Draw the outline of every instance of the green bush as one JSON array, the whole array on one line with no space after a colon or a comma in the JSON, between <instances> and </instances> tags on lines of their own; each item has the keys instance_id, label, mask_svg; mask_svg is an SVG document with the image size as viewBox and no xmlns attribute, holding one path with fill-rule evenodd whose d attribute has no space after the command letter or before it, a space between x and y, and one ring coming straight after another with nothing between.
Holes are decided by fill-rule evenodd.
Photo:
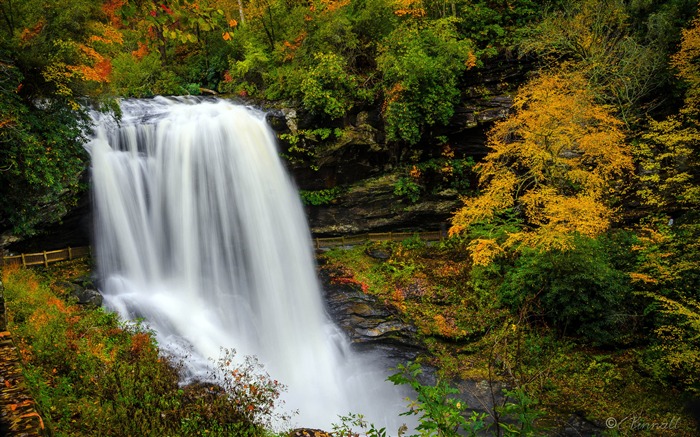
<instances>
[{"instance_id":1,"label":"green bush","mask_svg":"<svg viewBox=\"0 0 700 437\"><path fill-rule=\"evenodd\" d=\"M302 202L305 205L319 206L334 203L338 197L342 194L342 189L338 187L334 187L329 189L310 191L304 190L300 190L300 194Z\"/></svg>"},{"instance_id":2,"label":"green bush","mask_svg":"<svg viewBox=\"0 0 700 437\"><path fill-rule=\"evenodd\" d=\"M503 405L496 405L490 413L495 420L494 424L486 423L487 413L472 410L470 416L466 414L470 407L459 397L460 391L439 377L435 385L427 385L418 381L423 369L416 363L409 363L405 365L399 365L396 373L387 379L397 385L409 385L416 393L416 400L410 404L410 410L402 415L418 415L419 424L416 429L421 437L446 437L491 435L502 436L533 436L542 434L535 425L535 420L543 414L535 408L535 401L521 389L502 390L505 397Z\"/></svg>"},{"instance_id":3,"label":"green bush","mask_svg":"<svg viewBox=\"0 0 700 437\"><path fill-rule=\"evenodd\" d=\"M122 53L116 56L112 62L113 67L112 74L113 79L112 86L115 93L120 96L129 97L148 97L155 94L154 86L160 75L162 68L159 53L153 52L139 60L129 53Z\"/></svg>"},{"instance_id":4,"label":"green bush","mask_svg":"<svg viewBox=\"0 0 700 437\"><path fill-rule=\"evenodd\" d=\"M598 240L585 237L577 237L575 248L571 250L542 252L532 249L524 249L512 269L507 271L503 282L497 291L502 303L514 309L527 309L529 313L555 325L556 329L562 334L579 336L594 344L608 344L621 339L621 333L614 328L620 326L623 303L628 302L631 292L628 275L615 269L605 249Z\"/></svg>"},{"instance_id":5,"label":"green bush","mask_svg":"<svg viewBox=\"0 0 700 437\"><path fill-rule=\"evenodd\" d=\"M399 197L404 197L408 199L411 203L415 203L419 200L423 187L414 181L414 179L409 177L400 177L394 184L394 189L393 194Z\"/></svg>"},{"instance_id":6,"label":"green bush","mask_svg":"<svg viewBox=\"0 0 700 437\"><path fill-rule=\"evenodd\" d=\"M254 94L258 90L265 87L269 81L270 71L273 68L271 64L271 57L268 53L265 46L254 38L247 32L242 31L237 34L236 56L232 56L229 60L229 68L225 76L225 80L219 84L219 92L237 92L241 90Z\"/></svg>"},{"instance_id":7,"label":"green bush","mask_svg":"<svg viewBox=\"0 0 700 437\"><path fill-rule=\"evenodd\" d=\"M434 386L421 384L418 379L423 370L418 363L410 363L406 366L398 365L398 372L387 379L397 385L408 385L417 392L416 400L410 410L402 415L418 415L419 424L416 429L423 436L454 437L461 435L475 436L488 427L485 422L486 414L473 412L467 419L465 415L468 405L454 396L460 392L440 378Z\"/></svg>"}]
</instances>

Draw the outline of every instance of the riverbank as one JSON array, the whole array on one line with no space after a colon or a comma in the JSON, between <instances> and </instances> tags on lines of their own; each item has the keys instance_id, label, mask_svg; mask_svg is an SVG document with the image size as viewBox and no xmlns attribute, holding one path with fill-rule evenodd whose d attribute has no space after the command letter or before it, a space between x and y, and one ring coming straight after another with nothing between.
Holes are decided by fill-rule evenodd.
<instances>
[{"instance_id":1,"label":"riverbank","mask_svg":"<svg viewBox=\"0 0 700 437\"><path fill-rule=\"evenodd\" d=\"M221 436L267 436L274 405L283 387L253 366L230 367L226 361L231 355L216 363L224 371L218 384L196 383L185 386L179 385L181 364L161 355L152 334L143 326L121 323L116 315L93 305L79 305L66 284L90 276L91 266L88 259L56 263L48 268L26 269L15 266L5 266L2 271L7 309L7 324L15 339L29 390L42 414L45 427L56 436L132 436L136 435Z\"/></svg>"},{"instance_id":2,"label":"riverbank","mask_svg":"<svg viewBox=\"0 0 700 437\"><path fill-rule=\"evenodd\" d=\"M477 285L470 277L470 266L466 253L455 241L427 246L411 238L402 243L369 245L348 250L334 250L321 255L322 270L328 273L328 284L342 284L381 302L395 318L416 328L414 341L424 346L426 350L415 358L422 365L437 369L439 377L461 389L461 396L471 402L470 408L496 418L505 405L516 400L513 396L503 396L504 391L521 390L527 397L530 407L538 412L535 423L539 433L549 435L643 435L695 436L697 425L691 396L661 383L646 371L643 360L649 350L641 341L624 346L597 347L586 343L580 338L559 335L552 326L525 319L505 308L495 295Z\"/></svg>"}]
</instances>

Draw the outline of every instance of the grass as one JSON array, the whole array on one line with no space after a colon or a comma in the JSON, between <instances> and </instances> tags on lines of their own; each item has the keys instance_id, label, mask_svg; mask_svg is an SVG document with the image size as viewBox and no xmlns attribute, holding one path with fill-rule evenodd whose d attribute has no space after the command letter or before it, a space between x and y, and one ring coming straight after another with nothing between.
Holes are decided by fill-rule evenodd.
<instances>
[{"instance_id":1,"label":"grass","mask_svg":"<svg viewBox=\"0 0 700 437\"><path fill-rule=\"evenodd\" d=\"M220 360L217 384L203 383L180 387L179 363L161 355L152 334L138 326L123 324L115 315L100 308L81 308L57 282L85 275L90 269L86 261L59 263L47 270L35 270L7 267L2 271L9 327L21 354L25 377L47 425L56 436L269 436L271 423L276 416L274 406L283 387L262 373L254 361L249 360L241 367L231 368L231 351Z\"/></svg>"}]
</instances>

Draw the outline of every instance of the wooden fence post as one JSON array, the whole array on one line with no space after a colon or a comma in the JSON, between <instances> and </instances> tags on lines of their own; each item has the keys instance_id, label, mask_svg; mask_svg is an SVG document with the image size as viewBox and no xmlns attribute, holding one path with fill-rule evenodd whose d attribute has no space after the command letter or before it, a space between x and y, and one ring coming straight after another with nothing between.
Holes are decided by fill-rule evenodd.
<instances>
[{"instance_id":1,"label":"wooden fence post","mask_svg":"<svg viewBox=\"0 0 700 437\"><path fill-rule=\"evenodd\" d=\"M47 266L48 268L48 260L46 251L43 251L44 264L46 268Z\"/></svg>"},{"instance_id":2,"label":"wooden fence post","mask_svg":"<svg viewBox=\"0 0 700 437\"><path fill-rule=\"evenodd\" d=\"M23 267L26 268L26 264L25 255L23 252L21 255Z\"/></svg>"},{"instance_id":3,"label":"wooden fence post","mask_svg":"<svg viewBox=\"0 0 700 437\"><path fill-rule=\"evenodd\" d=\"M67 250L68 250L68 259L71 260L72 260L72 251L70 245Z\"/></svg>"}]
</instances>

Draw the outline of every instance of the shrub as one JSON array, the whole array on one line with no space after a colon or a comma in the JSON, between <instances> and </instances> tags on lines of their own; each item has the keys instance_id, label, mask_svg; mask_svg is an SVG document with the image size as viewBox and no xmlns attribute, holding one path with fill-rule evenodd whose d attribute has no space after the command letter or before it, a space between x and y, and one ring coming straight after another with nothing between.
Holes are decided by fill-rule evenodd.
<instances>
[{"instance_id":1,"label":"shrub","mask_svg":"<svg viewBox=\"0 0 700 437\"><path fill-rule=\"evenodd\" d=\"M162 355L151 333L136 325L123 325L115 314L99 309L89 310L66 302L67 293L33 271L5 267L2 273L8 314L8 323L24 362L23 371L46 424L58 436L135 436L170 435L257 436L266 435L273 419L285 419L274 412L283 386L263 372L253 357L239 365L232 365L233 352L227 351L219 360L216 381L180 387L180 363Z\"/></svg>"},{"instance_id":2,"label":"shrub","mask_svg":"<svg viewBox=\"0 0 700 437\"><path fill-rule=\"evenodd\" d=\"M318 206L331 204L335 202L338 197L342 194L343 190L339 187L334 187L332 188L312 191L300 190L300 194L303 205L309 205Z\"/></svg>"},{"instance_id":3,"label":"shrub","mask_svg":"<svg viewBox=\"0 0 700 437\"><path fill-rule=\"evenodd\" d=\"M469 405L454 396L460 392L443 380L438 380L434 386L421 384L418 379L423 370L418 363L410 363L406 366L398 365L399 372L389 377L388 380L398 385L408 385L416 391L417 395L416 400L409 411L402 415L419 415L419 424L416 430L420 432L420 435L446 437L461 435L475 436L481 431L487 428L485 421L486 414L473 412L467 420L464 414Z\"/></svg>"},{"instance_id":4,"label":"shrub","mask_svg":"<svg viewBox=\"0 0 700 437\"><path fill-rule=\"evenodd\" d=\"M532 249L525 249L515 263L515 267L506 273L504 281L497 291L502 303L514 309L527 307L532 314L554 324L560 333L577 335L593 343L600 344L607 344L620 338L614 327L620 322L619 316L623 303L631 294L629 280L626 274L614 268L604 247L595 239L578 236L575 240L575 246L572 250L542 252Z\"/></svg>"},{"instance_id":5,"label":"shrub","mask_svg":"<svg viewBox=\"0 0 700 437\"><path fill-rule=\"evenodd\" d=\"M412 203L416 203L420 198L421 192L423 191L423 187L414 181L414 179L409 177L400 177L394 184L394 189L393 194L399 197L404 197Z\"/></svg>"},{"instance_id":6,"label":"shrub","mask_svg":"<svg viewBox=\"0 0 700 437\"><path fill-rule=\"evenodd\" d=\"M162 67L160 58L157 52L153 52L140 59L138 59L129 53L122 53L116 56L112 62L113 67L112 72L112 83L113 91L118 95L126 97L148 97L155 94L153 87L160 74Z\"/></svg>"}]
</instances>

